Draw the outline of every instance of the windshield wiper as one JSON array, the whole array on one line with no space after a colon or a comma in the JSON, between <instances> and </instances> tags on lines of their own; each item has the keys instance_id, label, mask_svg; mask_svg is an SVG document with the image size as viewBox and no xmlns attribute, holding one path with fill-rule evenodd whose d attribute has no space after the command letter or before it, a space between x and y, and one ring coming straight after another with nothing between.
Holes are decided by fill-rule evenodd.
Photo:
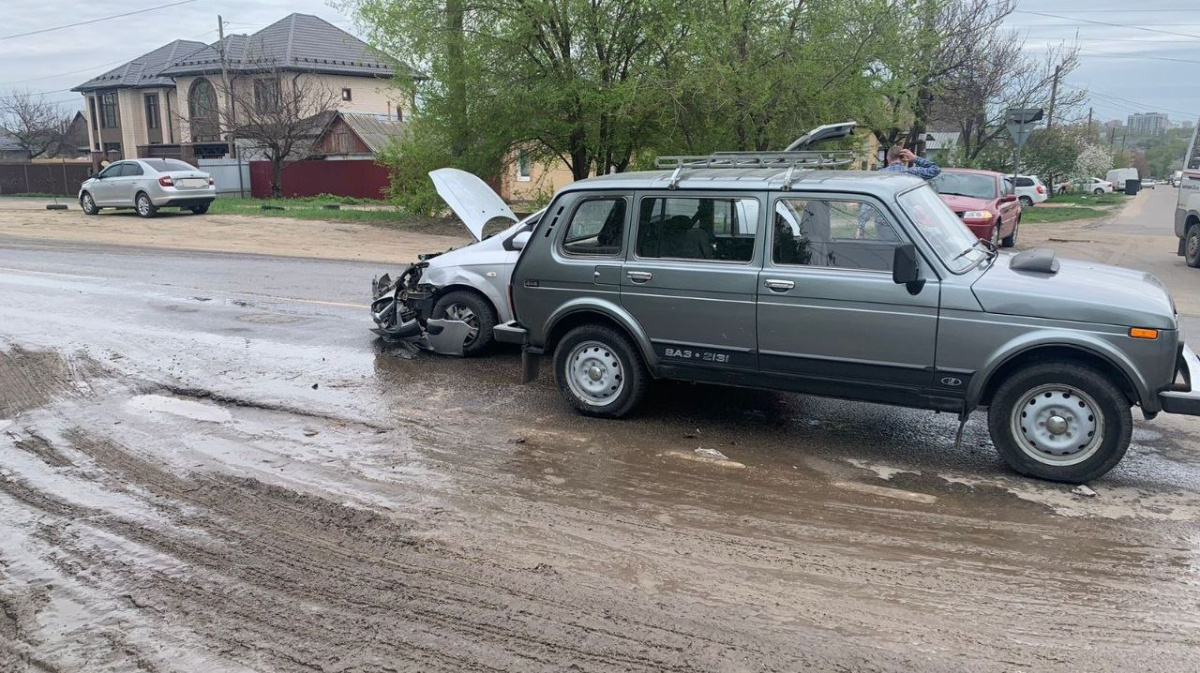
<instances>
[{"instance_id":1,"label":"windshield wiper","mask_svg":"<svg viewBox=\"0 0 1200 673\"><path fill-rule=\"evenodd\" d=\"M976 239L974 243L970 246L951 259L951 262L956 261L974 250L978 244L983 244L988 255L990 257L999 253L990 242L986 242L980 239Z\"/></svg>"}]
</instances>

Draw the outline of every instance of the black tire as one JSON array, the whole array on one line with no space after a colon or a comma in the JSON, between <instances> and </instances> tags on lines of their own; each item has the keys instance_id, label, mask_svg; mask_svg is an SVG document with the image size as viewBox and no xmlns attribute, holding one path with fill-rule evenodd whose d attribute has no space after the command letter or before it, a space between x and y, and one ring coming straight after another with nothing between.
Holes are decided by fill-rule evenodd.
<instances>
[{"instance_id":1,"label":"black tire","mask_svg":"<svg viewBox=\"0 0 1200 673\"><path fill-rule=\"evenodd\" d=\"M1095 195L1099 196L1104 194L1104 190L1101 188L1097 188L1093 191L1094 195Z\"/></svg>"},{"instance_id":2,"label":"black tire","mask_svg":"<svg viewBox=\"0 0 1200 673\"><path fill-rule=\"evenodd\" d=\"M1031 208L1035 206L1031 198L1027 196L1020 196L1019 200L1023 208Z\"/></svg>"},{"instance_id":3,"label":"black tire","mask_svg":"<svg viewBox=\"0 0 1200 673\"><path fill-rule=\"evenodd\" d=\"M461 319L473 327L475 331L464 344L463 356L472 357L484 353L493 343L493 330L497 321L496 314L489 301L477 293L465 290L458 290L446 294L437 301L431 313L431 318L442 319Z\"/></svg>"},{"instance_id":4,"label":"black tire","mask_svg":"<svg viewBox=\"0 0 1200 673\"><path fill-rule=\"evenodd\" d=\"M617 418L627 415L639 404L645 393L648 375L640 354L629 340L622 334L609 327L601 325L584 325L571 330L558 344L554 355L555 375L561 394L575 410L583 415L606 418ZM572 370L587 367L589 359L595 361L595 370L604 370L595 376L589 374L590 380L580 385L592 387L593 394L588 396L571 384Z\"/></svg>"},{"instance_id":5,"label":"black tire","mask_svg":"<svg viewBox=\"0 0 1200 673\"><path fill-rule=\"evenodd\" d=\"M152 218L156 216L158 209L150 199L148 195L143 192L139 192L135 197L135 208L137 213L144 218Z\"/></svg>"},{"instance_id":6,"label":"black tire","mask_svg":"<svg viewBox=\"0 0 1200 673\"><path fill-rule=\"evenodd\" d=\"M1059 362L1033 365L1012 375L999 386L989 407L988 424L993 442L1004 461L1014 470L1026 476L1068 483L1085 483L1104 475L1123 458L1130 442L1132 427L1131 404L1108 376L1086 365ZM1063 430L1053 435L1052 422ZM1072 430L1080 434L1072 437Z\"/></svg>"},{"instance_id":7,"label":"black tire","mask_svg":"<svg viewBox=\"0 0 1200 673\"><path fill-rule=\"evenodd\" d=\"M90 193L84 192L80 197L80 206L82 211L88 216L96 215L100 212L100 208L96 205L92 196Z\"/></svg>"},{"instance_id":8,"label":"black tire","mask_svg":"<svg viewBox=\"0 0 1200 673\"><path fill-rule=\"evenodd\" d=\"M1020 223L1019 217L1014 226L1012 233L1008 236L1001 239L1001 248L1011 248L1015 246L1017 242Z\"/></svg>"},{"instance_id":9,"label":"black tire","mask_svg":"<svg viewBox=\"0 0 1200 673\"><path fill-rule=\"evenodd\" d=\"M1200 268L1200 224L1194 224L1190 224L1185 235L1185 259L1188 266L1195 268Z\"/></svg>"},{"instance_id":10,"label":"black tire","mask_svg":"<svg viewBox=\"0 0 1200 673\"><path fill-rule=\"evenodd\" d=\"M204 205L192 206L188 208L193 214L198 215L202 215L208 212L210 205L208 204L202 204Z\"/></svg>"}]
</instances>

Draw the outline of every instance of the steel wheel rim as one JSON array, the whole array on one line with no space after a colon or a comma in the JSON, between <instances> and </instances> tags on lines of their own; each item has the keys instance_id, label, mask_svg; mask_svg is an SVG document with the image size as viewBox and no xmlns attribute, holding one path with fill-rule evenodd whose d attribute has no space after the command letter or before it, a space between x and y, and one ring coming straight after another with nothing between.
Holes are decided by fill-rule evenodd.
<instances>
[{"instance_id":1,"label":"steel wheel rim","mask_svg":"<svg viewBox=\"0 0 1200 673\"><path fill-rule=\"evenodd\" d=\"M479 320L476 314L467 305L455 303L447 307L445 313L445 319L465 322L470 328L467 338L463 341L465 346L474 343L478 336L479 332Z\"/></svg>"},{"instance_id":2,"label":"steel wheel rim","mask_svg":"<svg viewBox=\"0 0 1200 673\"><path fill-rule=\"evenodd\" d=\"M1196 259L1198 251L1200 251L1200 233L1193 228L1187 238L1187 256L1191 259Z\"/></svg>"},{"instance_id":3,"label":"steel wheel rim","mask_svg":"<svg viewBox=\"0 0 1200 673\"><path fill-rule=\"evenodd\" d=\"M1046 384L1026 392L1020 398L1020 402L1013 410L1011 420L1011 433L1022 452L1037 462L1047 465L1065 467L1082 463L1096 454L1104 440L1105 417L1093 398L1077 388L1063 384Z\"/></svg>"},{"instance_id":4,"label":"steel wheel rim","mask_svg":"<svg viewBox=\"0 0 1200 673\"><path fill-rule=\"evenodd\" d=\"M603 407L610 405L618 399L625 386L625 379L620 359L610 346L597 341L585 341L575 346L569 354L566 363L566 377L570 390L575 397L590 406Z\"/></svg>"}]
</instances>

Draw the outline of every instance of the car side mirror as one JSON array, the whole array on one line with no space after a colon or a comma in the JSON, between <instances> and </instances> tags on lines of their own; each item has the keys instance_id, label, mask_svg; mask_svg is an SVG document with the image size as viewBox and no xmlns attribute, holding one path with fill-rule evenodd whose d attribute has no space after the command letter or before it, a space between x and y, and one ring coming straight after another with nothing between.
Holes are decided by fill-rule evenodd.
<instances>
[{"instance_id":1,"label":"car side mirror","mask_svg":"<svg viewBox=\"0 0 1200 673\"><path fill-rule=\"evenodd\" d=\"M514 236L511 242L511 246L513 250L522 250L525 246L532 236L532 231L522 231Z\"/></svg>"},{"instance_id":2,"label":"car side mirror","mask_svg":"<svg viewBox=\"0 0 1200 673\"><path fill-rule=\"evenodd\" d=\"M1017 201L1017 196L1014 194L1007 194L1000 199L1000 203L1009 203Z\"/></svg>"},{"instance_id":3,"label":"car side mirror","mask_svg":"<svg viewBox=\"0 0 1200 673\"><path fill-rule=\"evenodd\" d=\"M909 242L895 245L893 260L893 281L897 284L909 285L911 290L913 284L920 282L920 268L915 245Z\"/></svg>"}]
</instances>

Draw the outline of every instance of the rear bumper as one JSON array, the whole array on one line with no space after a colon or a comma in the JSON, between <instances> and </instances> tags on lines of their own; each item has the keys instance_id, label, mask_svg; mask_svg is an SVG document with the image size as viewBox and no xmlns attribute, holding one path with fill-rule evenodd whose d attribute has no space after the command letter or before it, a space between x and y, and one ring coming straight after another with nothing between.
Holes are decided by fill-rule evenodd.
<instances>
[{"instance_id":1,"label":"rear bumper","mask_svg":"<svg viewBox=\"0 0 1200 673\"><path fill-rule=\"evenodd\" d=\"M215 200L215 196L205 196L201 197L165 197L153 200L155 205L159 207L188 207L201 206L210 204Z\"/></svg>"},{"instance_id":2,"label":"rear bumper","mask_svg":"<svg viewBox=\"0 0 1200 673\"><path fill-rule=\"evenodd\" d=\"M1180 350L1177 367L1176 380L1183 379L1169 390L1158 394L1159 401L1163 411L1167 413L1200 416L1200 390L1196 390L1200 381L1200 359L1185 343Z\"/></svg>"},{"instance_id":3,"label":"rear bumper","mask_svg":"<svg viewBox=\"0 0 1200 673\"><path fill-rule=\"evenodd\" d=\"M520 326L514 321L508 323L497 325L493 328L493 337L497 342L502 343L520 345L525 346L528 342L528 331Z\"/></svg>"}]
</instances>

